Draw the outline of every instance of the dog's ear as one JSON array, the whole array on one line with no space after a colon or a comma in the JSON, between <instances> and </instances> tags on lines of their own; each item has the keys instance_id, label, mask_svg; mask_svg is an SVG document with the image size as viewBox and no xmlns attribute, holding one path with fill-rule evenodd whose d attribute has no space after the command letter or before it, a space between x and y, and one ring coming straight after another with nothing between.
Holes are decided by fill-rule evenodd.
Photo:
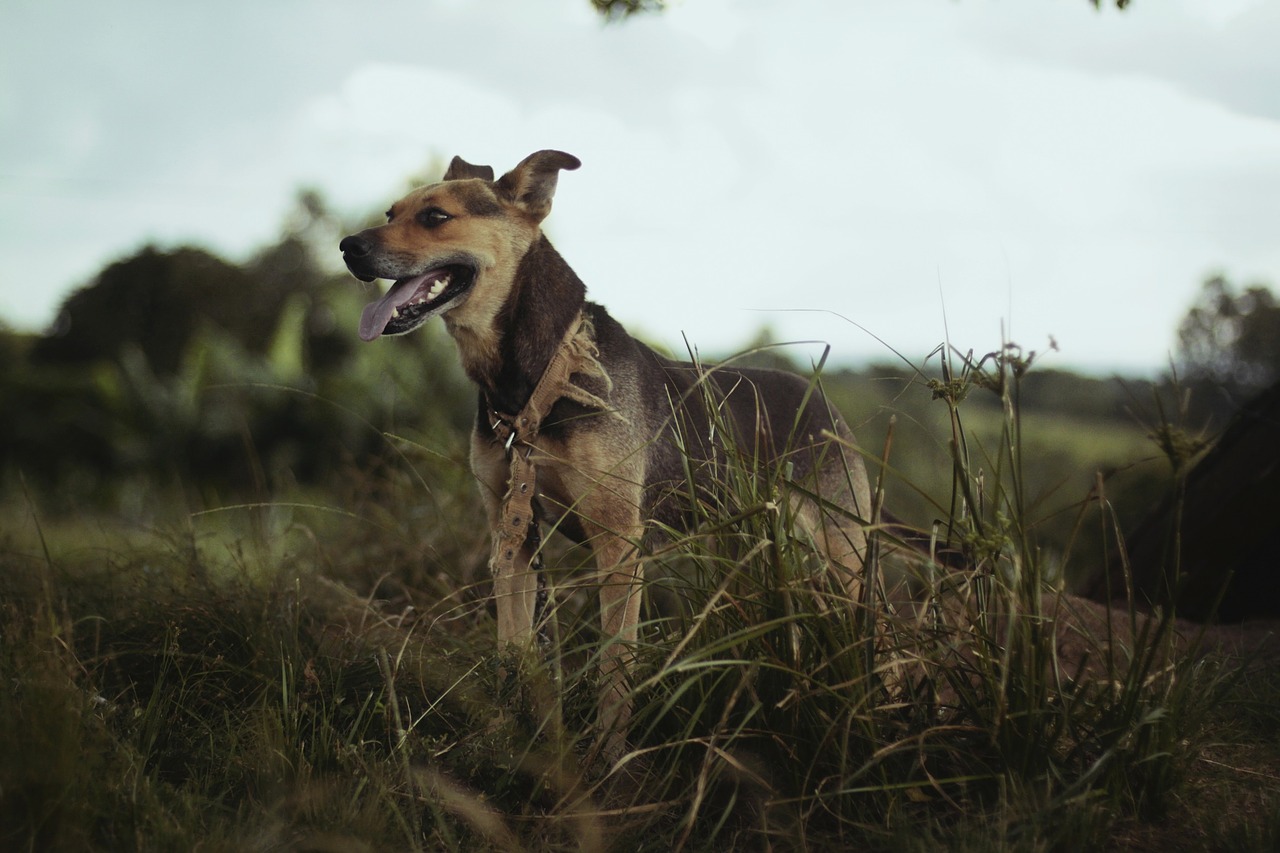
<instances>
[{"instance_id":1,"label":"dog's ear","mask_svg":"<svg viewBox=\"0 0 1280 853\"><path fill-rule=\"evenodd\" d=\"M452 160L442 179L443 181L477 178L489 181L494 181L494 172L492 167L469 164L460 157L455 156Z\"/></svg>"},{"instance_id":2,"label":"dog's ear","mask_svg":"<svg viewBox=\"0 0 1280 853\"><path fill-rule=\"evenodd\" d=\"M543 150L532 154L496 182L496 188L500 194L524 210L537 221L541 221L550 212L552 199L557 185L558 173L561 169L576 170L581 164L577 158L564 152L552 150Z\"/></svg>"}]
</instances>

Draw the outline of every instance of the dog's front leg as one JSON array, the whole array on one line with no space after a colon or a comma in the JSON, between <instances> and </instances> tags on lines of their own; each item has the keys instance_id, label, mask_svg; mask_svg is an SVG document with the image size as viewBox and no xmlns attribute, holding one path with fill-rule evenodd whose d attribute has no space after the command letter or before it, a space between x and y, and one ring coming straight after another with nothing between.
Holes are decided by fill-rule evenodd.
<instances>
[{"instance_id":1,"label":"dog's front leg","mask_svg":"<svg viewBox=\"0 0 1280 853\"><path fill-rule=\"evenodd\" d=\"M533 555L528 536L528 518L520 517L508 519L503 518L503 496L508 488L511 469L502 448L473 433L471 461L472 469L479 482L493 544L489 564L493 577L493 592L496 608L498 644L500 648L513 647L522 653L532 649L534 638L534 620L537 596L537 577L531 566ZM513 552L509 558L506 551Z\"/></svg>"},{"instance_id":2,"label":"dog's front leg","mask_svg":"<svg viewBox=\"0 0 1280 853\"><path fill-rule=\"evenodd\" d=\"M508 536L500 536L496 533L490 561L496 607L498 643L499 647L513 647L523 652L532 648L535 637L534 625L538 583L537 574L531 567L533 555L527 536L512 533ZM514 559L504 556L506 551L515 550ZM496 531L498 525L491 523L491 529Z\"/></svg>"}]
</instances>

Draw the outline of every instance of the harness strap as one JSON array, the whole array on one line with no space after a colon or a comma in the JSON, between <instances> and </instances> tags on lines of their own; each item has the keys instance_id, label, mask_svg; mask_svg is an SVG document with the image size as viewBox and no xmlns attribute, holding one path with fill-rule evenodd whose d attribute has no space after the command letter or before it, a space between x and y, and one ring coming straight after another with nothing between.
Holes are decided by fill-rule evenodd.
<instances>
[{"instance_id":1,"label":"harness strap","mask_svg":"<svg viewBox=\"0 0 1280 853\"><path fill-rule=\"evenodd\" d=\"M579 348L573 344L585 320L580 312L570 326L522 410L514 417L491 410L491 427L506 449L510 466L507 492L503 500L500 525L494 536L490 567L495 576L514 573L521 546L527 544L535 551L540 541L540 533L532 505L537 489L537 468L532 459L534 441L539 433L542 422L557 401L565 396L581 399L584 393L572 385L570 378L579 368ZM547 596L544 576L538 571L538 591L534 620L540 634ZM540 569L540 555L535 555L533 569Z\"/></svg>"}]
</instances>

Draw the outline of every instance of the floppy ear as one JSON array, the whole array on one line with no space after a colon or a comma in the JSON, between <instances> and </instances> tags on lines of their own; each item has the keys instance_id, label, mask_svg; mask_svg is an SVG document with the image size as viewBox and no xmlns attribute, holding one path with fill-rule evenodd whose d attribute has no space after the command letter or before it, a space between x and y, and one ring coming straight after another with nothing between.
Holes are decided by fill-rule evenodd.
<instances>
[{"instance_id":1,"label":"floppy ear","mask_svg":"<svg viewBox=\"0 0 1280 853\"><path fill-rule=\"evenodd\" d=\"M532 154L496 182L498 192L538 221L546 217L551 208L551 202L557 185L558 173L561 169L576 170L581 164L577 158L564 152L552 150L543 150Z\"/></svg>"},{"instance_id":2,"label":"floppy ear","mask_svg":"<svg viewBox=\"0 0 1280 853\"><path fill-rule=\"evenodd\" d=\"M489 181L494 181L494 172L491 166L479 166L468 163L456 155L452 160L442 179L443 181L477 178Z\"/></svg>"}]
</instances>

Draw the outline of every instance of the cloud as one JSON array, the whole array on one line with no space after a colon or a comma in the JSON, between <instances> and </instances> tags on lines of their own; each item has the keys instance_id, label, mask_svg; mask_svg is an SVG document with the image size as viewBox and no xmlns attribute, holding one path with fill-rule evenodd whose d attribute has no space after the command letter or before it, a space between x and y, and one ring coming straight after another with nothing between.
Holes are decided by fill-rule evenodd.
<instances>
[{"instance_id":1,"label":"cloud","mask_svg":"<svg viewBox=\"0 0 1280 853\"><path fill-rule=\"evenodd\" d=\"M1280 53L1273 48L1280 36L1280 6L1260 0L1187 0L1134 6L1122 14L1110 11L1097 15L1080 15L1067 4L1051 7L1022 5L1001 8L1001 14L969 16L964 23L967 36L995 55L1013 56L1033 63L1075 69L1108 78L1145 78L1161 81L1194 98L1215 103L1246 116L1280 119Z\"/></svg>"},{"instance_id":2,"label":"cloud","mask_svg":"<svg viewBox=\"0 0 1280 853\"><path fill-rule=\"evenodd\" d=\"M536 148L562 147L583 159L583 169L562 180L548 229L597 297L625 321L658 331L678 350L683 330L706 349L731 347L764 321L791 337L831 336L848 355L883 355L883 347L839 319L754 309L816 308L845 313L906 350L926 353L949 329L962 343L996 345L1002 317L1031 346L1057 334L1071 363L1160 365L1172 326L1208 270L1235 263L1262 277L1279 265L1262 223L1274 220L1280 146L1273 114L1276 17L1269 6L1236 1L1230 17L1187 3L1096 13L1070 4L1028 7L986 2L795 5L698 0L619 26L604 26L583 0L547 4L497 0L484 4L403 0L365 8L331 2L194 7L145 1L70 9L54 1L6 9L0 22L0 209L0 249L25 260L23 283L0 279L0 315L39 326L67 286L143 240L199 240L234 255L272 237L297 187L316 186L347 214L381 211L411 175L430 178L453 153L505 170ZM39 47L57 37L60 51L51 65ZM70 209L75 239L59 241Z\"/></svg>"}]
</instances>

